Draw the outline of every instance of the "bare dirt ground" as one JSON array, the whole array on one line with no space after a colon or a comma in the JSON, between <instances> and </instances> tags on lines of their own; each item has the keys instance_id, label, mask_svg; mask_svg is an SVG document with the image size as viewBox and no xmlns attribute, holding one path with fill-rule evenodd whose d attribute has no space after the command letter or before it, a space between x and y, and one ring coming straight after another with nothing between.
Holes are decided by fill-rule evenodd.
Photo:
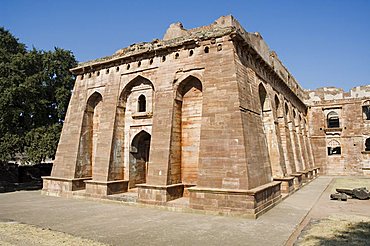
<instances>
[{"instance_id":1,"label":"bare dirt ground","mask_svg":"<svg viewBox=\"0 0 370 246\"><path fill-rule=\"evenodd\" d=\"M348 201L342 201L330 200L330 194L335 192L335 188L352 188L365 187L370 188L370 178L342 177L333 180L333 181L324 192L322 196L303 222L300 230L302 230L297 240L293 245L302 245L306 246L315 245L370 245L370 200L366 200L348 199Z\"/></svg>"},{"instance_id":2,"label":"bare dirt ground","mask_svg":"<svg viewBox=\"0 0 370 246\"><path fill-rule=\"evenodd\" d=\"M102 246L107 245L97 242L91 240L73 236L68 234L34 226L15 222L0 222L0 245L5 246L34 246L38 245L45 246L57 246L61 245L76 246Z\"/></svg>"}]
</instances>

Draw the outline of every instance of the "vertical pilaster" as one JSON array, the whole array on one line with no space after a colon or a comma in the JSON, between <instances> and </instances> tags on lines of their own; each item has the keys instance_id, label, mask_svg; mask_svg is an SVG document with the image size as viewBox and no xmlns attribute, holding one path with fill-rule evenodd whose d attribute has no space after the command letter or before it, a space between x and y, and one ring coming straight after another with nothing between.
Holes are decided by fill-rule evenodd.
<instances>
[{"instance_id":1,"label":"vertical pilaster","mask_svg":"<svg viewBox=\"0 0 370 246\"><path fill-rule=\"evenodd\" d=\"M303 142L303 138L300 126L299 121L298 119L295 119L295 129L297 137L298 149L298 157L300 161L302 166L302 170L306 170L307 169L307 165L305 159L305 154Z\"/></svg>"},{"instance_id":2,"label":"vertical pilaster","mask_svg":"<svg viewBox=\"0 0 370 246\"><path fill-rule=\"evenodd\" d=\"M295 167L298 172L303 170L302 164L299 157L299 149L297 135L295 129L294 122L290 121L288 123L288 127L290 136L294 159Z\"/></svg>"},{"instance_id":3,"label":"vertical pilaster","mask_svg":"<svg viewBox=\"0 0 370 246\"><path fill-rule=\"evenodd\" d=\"M289 134L287 134L287 130L285 125L285 121L284 117L280 116L282 117L278 117L277 122L279 130L283 155L285 163L287 175L293 173L291 159L292 159L289 154L291 145L289 140Z\"/></svg>"},{"instance_id":4,"label":"vertical pilaster","mask_svg":"<svg viewBox=\"0 0 370 246\"><path fill-rule=\"evenodd\" d=\"M301 131L303 136L304 154L306 164L307 166L305 167L309 169L313 168L313 167L309 154L308 142L307 133L304 121L302 119L301 126Z\"/></svg>"},{"instance_id":5,"label":"vertical pilaster","mask_svg":"<svg viewBox=\"0 0 370 246\"><path fill-rule=\"evenodd\" d=\"M151 144L150 155L150 162L148 166L148 170L147 185L160 185L164 186L170 184L169 176L170 172L169 167L171 158L170 151L172 137L172 133L174 100L172 91L164 90L159 90L154 93L156 93L154 106L153 113L153 128Z\"/></svg>"},{"instance_id":6,"label":"vertical pilaster","mask_svg":"<svg viewBox=\"0 0 370 246\"><path fill-rule=\"evenodd\" d=\"M278 139L277 128L273 119L272 110L268 110L270 111L264 111L263 114L264 114L263 119L264 130L266 137L269 154L269 156L271 164L272 173L273 177L283 177L286 172L286 171L283 165L284 165L281 159L280 145Z\"/></svg>"},{"instance_id":7,"label":"vertical pilaster","mask_svg":"<svg viewBox=\"0 0 370 246\"><path fill-rule=\"evenodd\" d=\"M85 184L83 181L87 178L76 177L76 171L80 146L80 139L83 121L84 112L86 108L87 94L86 90L87 84L87 79L81 80L81 76L77 76L64 123L55 158L51 175L50 177L43 177L43 193L50 195L61 195L65 193L68 194L74 190L85 189Z\"/></svg>"},{"instance_id":8,"label":"vertical pilaster","mask_svg":"<svg viewBox=\"0 0 370 246\"><path fill-rule=\"evenodd\" d=\"M127 190L127 183L122 180L112 180L113 176L109 174L110 166L113 162L114 155L112 154L113 150L116 114L120 90L120 78L118 74L114 73L113 69L111 69L106 71L111 73L100 76L106 76L106 81L103 100L102 108L100 117L99 132L95 158L92 176L92 180L85 181L86 185L86 194L93 196L104 196L116 193L120 193Z\"/></svg>"}]
</instances>

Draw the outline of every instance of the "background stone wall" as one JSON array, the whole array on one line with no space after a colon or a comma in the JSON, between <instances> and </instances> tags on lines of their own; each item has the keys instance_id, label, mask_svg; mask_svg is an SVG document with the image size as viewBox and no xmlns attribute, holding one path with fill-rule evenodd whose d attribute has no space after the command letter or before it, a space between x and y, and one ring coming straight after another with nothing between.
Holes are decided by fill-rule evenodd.
<instances>
[{"instance_id":1,"label":"background stone wall","mask_svg":"<svg viewBox=\"0 0 370 246\"><path fill-rule=\"evenodd\" d=\"M312 138L315 162L321 167L323 172L330 175L361 175L369 173L369 156L368 151L365 151L365 140L370 137L370 120L366 119L366 115L364 115L363 108L370 98L370 86L360 86L352 89L348 92L344 92L342 89L333 87L326 88L326 87L307 92L308 98L306 102L309 106L309 128ZM329 127L327 117L330 112L335 112L339 118L339 127L333 128ZM339 143L341 150L340 154L329 155L328 148L332 143Z\"/></svg>"}]
</instances>

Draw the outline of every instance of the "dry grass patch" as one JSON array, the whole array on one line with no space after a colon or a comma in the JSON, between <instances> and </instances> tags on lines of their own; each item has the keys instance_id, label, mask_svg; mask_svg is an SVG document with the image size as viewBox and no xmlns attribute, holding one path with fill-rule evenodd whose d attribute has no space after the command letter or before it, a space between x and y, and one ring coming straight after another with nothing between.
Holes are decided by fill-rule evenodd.
<instances>
[{"instance_id":1,"label":"dry grass patch","mask_svg":"<svg viewBox=\"0 0 370 246\"><path fill-rule=\"evenodd\" d=\"M370 239L370 217L360 216L333 216L317 221L311 221L310 223L302 233L295 245L311 246L312 245L331 245L335 246L354 245L369 245Z\"/></svg>"},{"instance_id":2,"label":"dry grass patch","mask_svg":"<svg viewBox=\"0 0 370 246\"><path fill-rule=\"evenodd\" d=\"M345 188L352 189L356 188L365 187L369 190L370 190L370 178L366 177L361 177L351 178L345 177L347 178L337 178L335 179L332 187L331 192L334 193L336 192L335 188Z\"/></svg>"},{"instance_id":3,"label":"dry grass patch","mask_svg":"<svg viewBox=\"0 0 370 246\"><path fill-rule=\"evenodd\" d=\"M44 246L56 246L60 245L77 246L102 246L107 245L94 241L77 237L64 233L38 227L30 225L17 223L13 222L0 222L0 245L5 246L18 246L22 245L27 246L39 245Z\"/></svg>"}]
</instances>

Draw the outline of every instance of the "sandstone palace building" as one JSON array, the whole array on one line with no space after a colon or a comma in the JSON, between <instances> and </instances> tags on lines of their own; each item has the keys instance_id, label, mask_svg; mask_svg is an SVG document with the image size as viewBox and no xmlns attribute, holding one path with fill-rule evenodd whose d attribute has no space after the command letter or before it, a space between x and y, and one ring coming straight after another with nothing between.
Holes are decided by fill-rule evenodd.
<instances>
[{"instance_id":1,"label":"sandstone palace building","mask_svg":"<svg viewBox=\"0 0 370 246\"><path fill-rule=\"evenodd\" d=\"M275 52L270 50L259 33L248 33L231 15L218 18L212 25L187 30L179 23L172 24L166 32L162 40L136 44L120 50L111 56L83 63L71 70L77 76L60 140L51 176L44 178L43 194L62 196L83 196L100 198L123 197L128 193L136 195L135 202L167 206L181 198L186 209L204 210L222 214L238 214L256 217L320 173L338 175L365 175L370 169L370 127L370 87L358 87L348 92L335 88L323 88L313 91L304 90L281 62Z\"/></svg>"}]
</instances>

